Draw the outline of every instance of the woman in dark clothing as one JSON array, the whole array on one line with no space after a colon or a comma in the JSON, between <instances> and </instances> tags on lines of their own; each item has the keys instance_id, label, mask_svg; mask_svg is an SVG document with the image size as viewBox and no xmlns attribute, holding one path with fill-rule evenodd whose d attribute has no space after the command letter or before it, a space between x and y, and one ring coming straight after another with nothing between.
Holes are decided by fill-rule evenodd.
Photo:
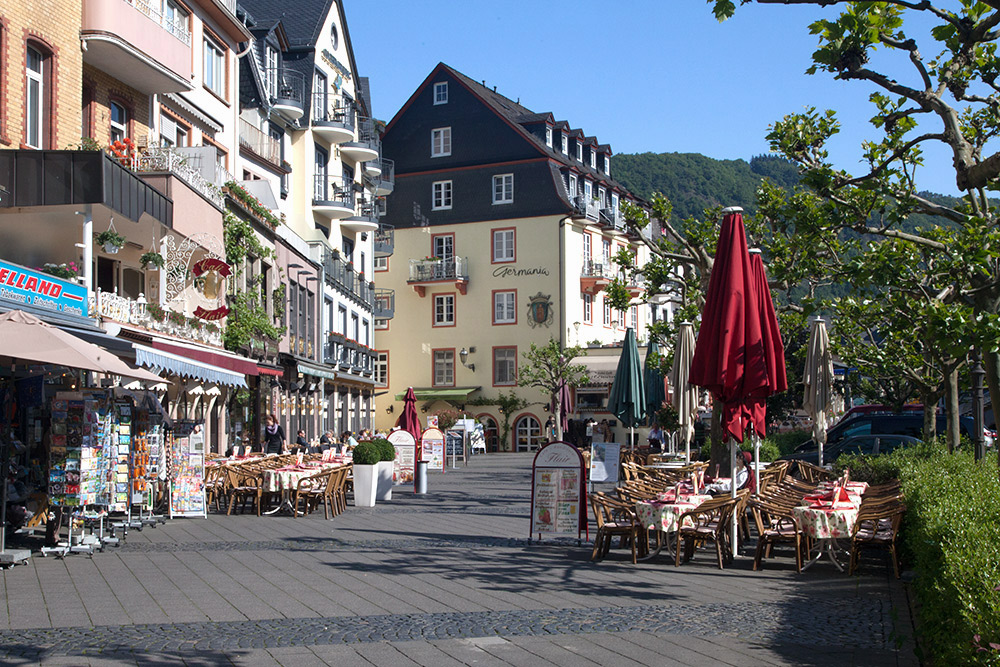
<instances>
[{"instance_id":1,"label":"woman in dark clothing","mask_svg":"<svg viewBox=\"0 0 1000 667\"><path fill-rule=\"evenodd\" d=\"M264 436L264 452L268 454L281 454L285 452L285 435L282 428L278 423L275 415L269 414L266 418L266 424Z\"/></svg>"}]
</instances>

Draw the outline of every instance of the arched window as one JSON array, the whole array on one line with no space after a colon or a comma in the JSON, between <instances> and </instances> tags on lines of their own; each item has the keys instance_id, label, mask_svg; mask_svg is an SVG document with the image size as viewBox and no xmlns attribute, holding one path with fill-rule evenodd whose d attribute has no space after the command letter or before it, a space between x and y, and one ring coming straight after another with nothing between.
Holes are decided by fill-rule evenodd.
<instances>
[{"instance_id":1,"label":"arched window","mask_svg":"<svg viewBox=\"0 0 1000 667\"><path fill-rule=\"evenodd\" d=\"M526 451L534 451L538 449L543 442L543 436L540 423L533 415L525 415L516 421L514 429L515 433L515 448L517 452Z\"/></svg>"},{"instance_id":2,"label":"arched window","mask_svg":"<svg viewBox=\"0 0 1000 667\"><path fill-rule=\"evenodd\" d=\"M492 416L486 415L481 415L478 420L484 425L484 434L488 451L493 452L500 451L499 432L498 426L496 421Z\"/></svg>"}]
</instances>

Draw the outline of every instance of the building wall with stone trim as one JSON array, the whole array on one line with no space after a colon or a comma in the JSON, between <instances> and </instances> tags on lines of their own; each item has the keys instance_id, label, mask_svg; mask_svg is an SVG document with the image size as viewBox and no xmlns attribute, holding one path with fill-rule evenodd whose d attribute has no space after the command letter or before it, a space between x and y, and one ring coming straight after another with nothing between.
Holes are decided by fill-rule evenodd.
<instances>
[{"instance_id":1,"label":"building wall with stone trim","mask_svg":"<svg viewBox=\"0 0 1000 667\"><path fill-rule=\"evenodd\" d=\"M83 136L95 139L102 147L110 144L111 101L117 102L125 108L127 113L127 136L141 146L148 144L151 124L150 119L150 96L128 86L112 76L90 65L84 65L82 82Z\"/></svg>"}]
</instances>

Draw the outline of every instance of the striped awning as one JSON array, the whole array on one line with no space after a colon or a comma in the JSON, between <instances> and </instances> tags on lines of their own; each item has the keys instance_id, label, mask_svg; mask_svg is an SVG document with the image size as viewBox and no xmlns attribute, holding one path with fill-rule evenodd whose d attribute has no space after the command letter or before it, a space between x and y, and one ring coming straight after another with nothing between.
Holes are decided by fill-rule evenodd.
<instances>
[{"instance_id":1,"label":"striped awning","mask_svg":"<svg viewBox=\"0 0 1000 667\"><path fill-rule=\"evenodd\" d=\"M181 377L188 377L218 384L240 387L247 387L245 376L229 370L168 352L140 345L134 344L137 365L145 366L158 372L162 371Z\"/></svg>"}]
</instances>

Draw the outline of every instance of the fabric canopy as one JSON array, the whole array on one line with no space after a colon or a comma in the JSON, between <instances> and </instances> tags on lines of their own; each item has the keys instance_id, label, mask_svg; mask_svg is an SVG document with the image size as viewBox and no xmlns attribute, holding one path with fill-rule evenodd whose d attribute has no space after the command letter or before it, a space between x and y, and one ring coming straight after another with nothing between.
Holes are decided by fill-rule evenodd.
<instances>
[{"instance_id":1,"label":"fabric canopy","mask_svg":"<svg viewBox=\"0 0 1000 667\"><path fill-rule=\"evenodd\" d=\"M609 393L608 410L620 420L625 427L633 428L641 424L646 414L646 404L643 377L634 330L630 326L627 330L613 385Z\"/></svg>"},{"instance_id":2,"label":"fabric canopy","mask_svg":"<svg viewBox=\"0 0 1000 667\"><path fill-rule=\"evenodd\" d=\"M416 407L416 397L413 388L409 387L404 398L404 407L396 425L408 432L418 441L421 439L421 432L419 418Z\"/></svg>"},{"instance_id":3,"label":"fabric canopy","mask_svg":"<svg viewBox=\"0 0 1000 667\"><path fill-rule=\"evenodd\" d=\"M722 425L724 433L741 442L748 422L744 401L750 397L766 395L769 384L760 319L760 306L757 299L742 217L739 210L729 210L722 224L690 373L690 383L707 388L722 405Z\"/></svg>"},{"instance_id":4,"label":"fabric canopy","mask_svg":"<svg viewBox=\"0 0 1000 667\"><path fill-rule=\"evenodd\" d=\"M817 317L812 323L803 377L804 390L803 407L813 420L813 436L818 445L819 465L823 465L822 455L827 436L828 413L831 409L832 385L834 374L833 361L825 322Z\"/></svg>"},{"instance_id":5,"label":"fabric canopy","mask_svg":"<svg viewBox=\"0 0 1000 667\"><path fill-rule=\"evenodd\" d=\"M694 433L694 423L698 402L698 389L689 382L691 362L694 354L695 340L692 322L683 322L680 326L674 353L674 360L670 375L670 381L672 389L672 405L677 412L679 425L678 434L685 444L686 460L690 461L690 446Z\"/></svg>"},{"instance_id":6,"label":"fabric canopy","mask_svg":"<svg viewBox=\"0 0 1000 667\"><path fill-rule=\"evenodd\" d=\"M765 367L767 373L768 383L766 388L755 393L749 416L755 431L762 438L766 436L766 398L787 389L786 368L783 343L761 254L758 250L752 250L750 254L751 269L758 302Z\"/></svg>"},{"instance_id":7,"label":"fabric canopy","mask_svg":"<svg viewBox=\"0 0 1000 667\"><path fill-rule=\"evenodd\" d=\"M244 375L232 371L168 352L135 344L136 356L137 363L155 370L169 373L182 377L189 377L208 382L230 386L247 387Z\"/></svg>"}]
</instances>

